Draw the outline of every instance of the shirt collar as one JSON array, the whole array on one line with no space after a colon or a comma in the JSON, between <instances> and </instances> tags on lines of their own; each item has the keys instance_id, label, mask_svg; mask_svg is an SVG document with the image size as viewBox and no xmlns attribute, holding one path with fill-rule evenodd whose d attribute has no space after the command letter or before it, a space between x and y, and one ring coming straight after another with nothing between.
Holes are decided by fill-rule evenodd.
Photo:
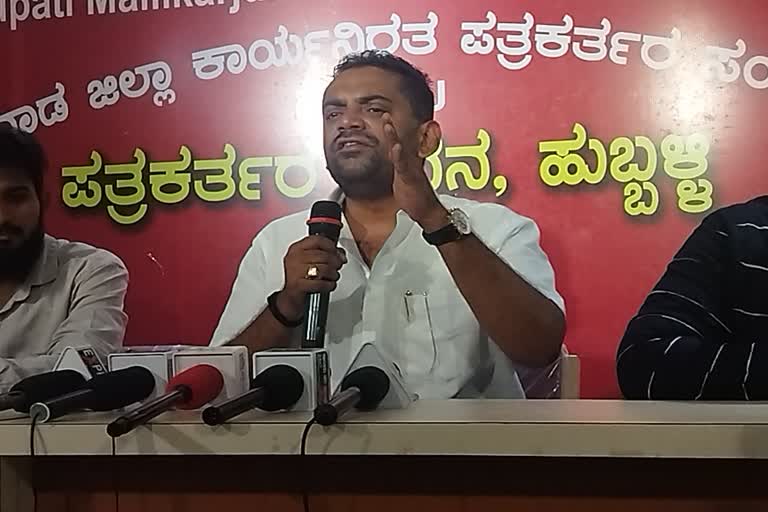
<instances>
[{"instance_id":1,"label":"shirt collar","mask_svg":"<svg viewBox=\"0 0 768 512\"><path fill-rule=\"evenodd\" d=\"M58 273L58 256L56 253L56 239L46 234L44 238L43 250L36 264L27 280L30 286L39 286L47 284L55 280Z\"/></svg>"},{"instance_id":2,"label":"shirt collar","mask_svg":"<svg viewBox=\"0 0 768 512\"><path fill-rule=\"evenodd\" d=\"M396 246L403 241L416 223L410 217L403 209L398 209L396 216L396 224L395 229L390 237L392 244ZM342 208L342 230L340 234L340 240L346 240L355 245L354 237L348 225L343 208L346 197L344 193L340 187L336 187L327 198L327 200L337 202Z\"/></svg>"}]
</instances>

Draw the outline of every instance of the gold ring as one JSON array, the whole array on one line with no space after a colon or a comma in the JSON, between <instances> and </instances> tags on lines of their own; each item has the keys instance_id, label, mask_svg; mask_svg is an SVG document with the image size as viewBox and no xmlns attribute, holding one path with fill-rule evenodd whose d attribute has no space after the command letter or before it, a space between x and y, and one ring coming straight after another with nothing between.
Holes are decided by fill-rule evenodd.
<instances>
[{"instance_id":1,"label":"gold ring","mask_svg":"<svg viewBox=\"0 0 768 512\"><path fill-rule=\"evenodd\" d=\"M313 279L317 279L319 275L319 271L317 266L311 265L308 269L306 273L306 279L313 280Z\"/></svg>"}]
</instances>

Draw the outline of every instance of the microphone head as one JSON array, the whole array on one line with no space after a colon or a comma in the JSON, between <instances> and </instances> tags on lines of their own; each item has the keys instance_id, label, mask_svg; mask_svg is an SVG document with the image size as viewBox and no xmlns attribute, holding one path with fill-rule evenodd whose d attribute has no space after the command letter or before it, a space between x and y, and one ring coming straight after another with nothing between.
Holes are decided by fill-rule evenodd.
<instances>
[{"instance_id":1,"label":"microphone head","mask_svg":"<svg viewBox=\"0 0 768 512\"><path fill-rule=\"evenodd\" d=\"M304 391L304 380L299 371L292 367L282 364L269 367L254 378L252 385L253 388L264 387L266 392L264 402L260 409L271 412L291 408L301 397Z\"/></svg>"},{"instance_id":2,"label":"microphone head","mask_svg":"<svg viewBox=\"0 0 768 512\"><path fill-rule=\"evenodd\" d=\"M29 413L29 409L31 405L37 402L45 402L53 398L78 390L84 386L86 381L82 374L74 370L65 370L53 371L35 375L25 378L14 385L10 390L11 393L19 392L24 394L24 402L16 407L14 407L14 410L21 413Z\"/></svg>"},{"instance_id":3,"label":"microphone head","mask_svg":"<svg viewBox=\"0 0 768 512\"><path fill-rule=\"evenodd\" d=\"M175 375L168 383L166 391L171 392L176 390L180 387L184 387L187 392L188 399L181 401L176 407L179 409L198 409L215 399L221 392L224 386L224 380L220 371L214 366L207 364L198 364L187 369Z\"/></svg>"},{"instance_id":4,"label":"microphone head","mask_svg":"<svg viewBox=\"0 0 768 512\"><path fill-rule=\"evenodd\" d=\"M390 379L383 370L373 366L367 366L358 369L349 374L342 382L341 389L343 390L353 387L357 387L360 391L361 398L356 407L360 411L370 411L376 409L380 403L386 396L390 388Z\"/></svg>"},{"instance_id":5,"label":"microphone head","mask_svg":"<svg viewBox=\"0 0 768 512\"><path fill-rule=\"evenodd\" d=\"M313 235L317 234L325 236L330 239L336 241L338 240L342 225L341 221L342 213L342 208L340 204L334 201L329 201L318 201L314 203L311 210L310 217L307 222L309 229L309 234Z\"/></svg>"},{"instance_id":6,"label":"microphone head","mask_svg":"<svg viewBox=\"0 0 768 512\"><path fill-rule=\"evenodd\" d=\"M89 399L88 408L97 411L109 411L125 407L133 403L145 400L153 392L155 385L154 375L146 368L139 366L133 366L95 376L87 382L84 387L93 391Z\"/></svg>"}]
</instances>

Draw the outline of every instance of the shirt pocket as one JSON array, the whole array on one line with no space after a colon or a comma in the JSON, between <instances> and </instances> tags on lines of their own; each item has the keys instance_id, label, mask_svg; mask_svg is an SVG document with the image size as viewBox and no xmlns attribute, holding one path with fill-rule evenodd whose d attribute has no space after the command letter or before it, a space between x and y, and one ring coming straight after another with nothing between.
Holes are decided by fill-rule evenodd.
<instances>
[{"instance_id":1,"label":"shirt pocket","mask_svg":"<svg viewBox=\"0 0 768 512\"><path fill-rule=\"evenodd\" d=\"M438 352L429 302L429 293L422 291L414 291L408 290L403 294L402 319L404 323L403 334L399 350L401 365L407 376L427 376L433 373L437 364Z\"/></svg>"},{"instance_id":2,"label":"shirt pocket","mask_svg":"<svg viewBox=\"0 0 768 512\"><path fill-rule=\"evenodd\" d=\"M474 363L474 355L479 336L477 323L469 307L461 296L453 293L438 294L421 291L407 291L403 297L403 307L405 323L404 334L400 352L406 373L410 376L429 376L448 381L463 378Z\"/></svg>"}]
</instances>

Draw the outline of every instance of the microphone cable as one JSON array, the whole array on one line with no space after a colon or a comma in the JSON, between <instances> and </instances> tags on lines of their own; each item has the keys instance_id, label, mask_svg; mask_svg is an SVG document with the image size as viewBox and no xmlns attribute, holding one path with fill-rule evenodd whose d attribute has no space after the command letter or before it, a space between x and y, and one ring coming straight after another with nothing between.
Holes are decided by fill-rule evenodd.
<instances>
[{"instance_id":1,"label":"microphone cable","mask_svg":"<svg viewBox=\"0 0 768 512\"><path fill-rule=\"evenodd\" d=\"M308 460L306 450L307 441L308 435L312 427L316 422L314 415L305 425L302 433L300 445L300 457L305 464ZM303 512L310 512L309 494L308 485L304 484L302 491Z\"/></svg>"},{"instance_id":2,"label":"microphone cable","mask_svg":"<svg viewBox=\"0 0 768 512\"><path fill-rule=\"evenodd\" d=\"M38 512L38 499L37 484L34 477L36 464L35 461L36 455L35 438L35 434L38 420L38 416L34 414L31 418L29 433L29 443L30 465L30 474L32 482L33 512Z\"/></svg>"}]
</instances>

